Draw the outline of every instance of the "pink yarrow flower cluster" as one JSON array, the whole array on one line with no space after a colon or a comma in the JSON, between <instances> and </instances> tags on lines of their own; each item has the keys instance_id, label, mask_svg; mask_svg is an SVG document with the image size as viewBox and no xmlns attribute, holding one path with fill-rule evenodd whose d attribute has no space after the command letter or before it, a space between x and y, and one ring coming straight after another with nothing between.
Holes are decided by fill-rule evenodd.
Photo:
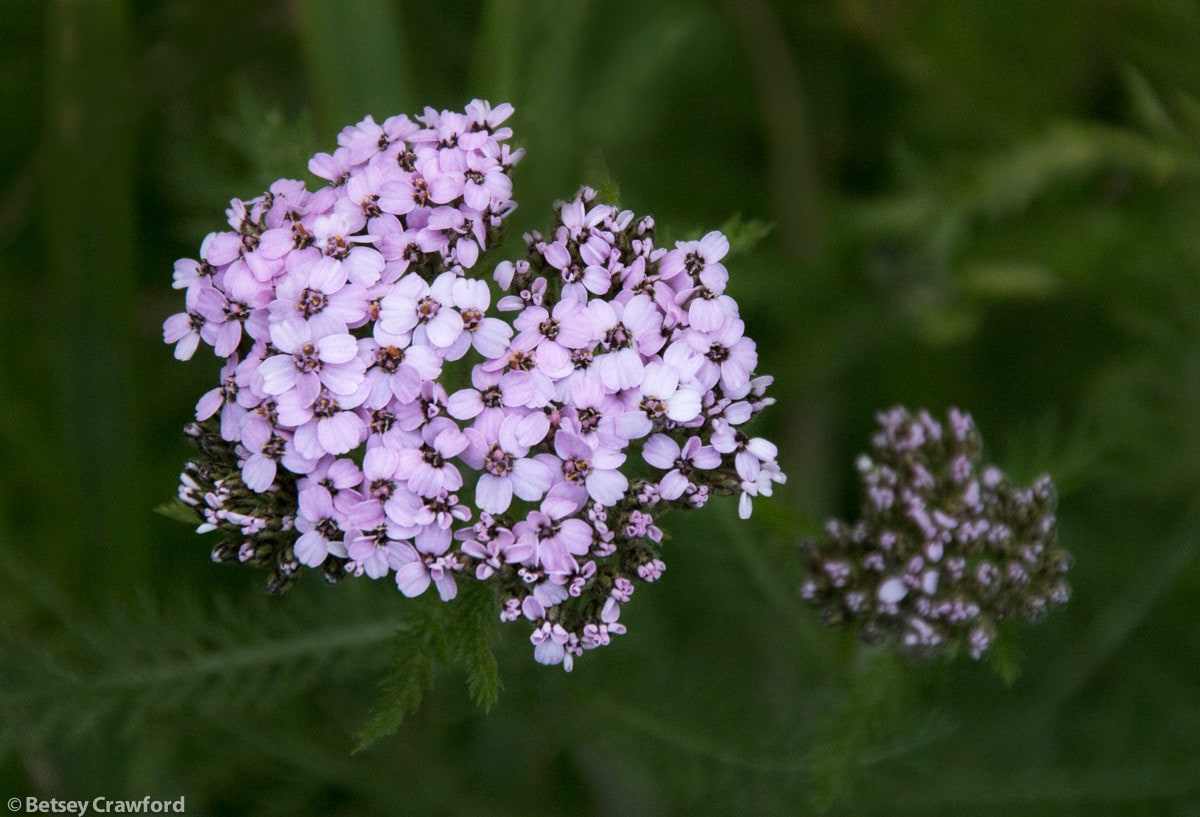
<instances>
[{"instance_id":1,"label":"pink yarrow flower cluster","mask_svg":"<svg viewBox=\"0 0 1200 817\"><path fill-rule=\"evenodd\" d=\"M193 434L202 456L186 466L179 495L203 520L202 528L225 534L213 557L274 567L277 590L308 566L335 581L347 575L392 579L406 597L434 590L449 602L463 580L497 583L502 619L528 621L536 660L570 669L576 657L624 632L619 610L638 586L663 574L658 519L670 508L700 508L712 494L738 495L740 516L784 479L772 444L740 429L772 401L735 301L726 293L728 240L718 232L668 248L655 247L653 221L596 201L590 188L557 205L552 233L526 235L527 256L494 266L491 277L504 294L495 301L487 279L475 274L481 254L496 244L504 219L514 209L509 172L522 153L508 148L510 106L474 101L463 111L364 121L343 131L336 152L315 156L308 168L328 183L314 192L295 181L277 181L265 195L229 208L230 230L206 237L199 258L176 263L176 287L185 290L186 311L166 319L163 338L186 360L205 342L224 360L220 386L200 399Z\"/></svg>"}]
</instances>

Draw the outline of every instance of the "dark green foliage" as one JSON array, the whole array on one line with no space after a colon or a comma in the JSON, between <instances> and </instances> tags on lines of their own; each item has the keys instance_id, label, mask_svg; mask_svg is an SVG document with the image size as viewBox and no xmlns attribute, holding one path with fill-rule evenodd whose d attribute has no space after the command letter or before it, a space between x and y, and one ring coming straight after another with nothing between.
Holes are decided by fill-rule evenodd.
<instances>
[{"instance_id":1,"label":"dark green foliage","mask_svg":"<svg viewBox=\"0 0 1200 817\"><path fill-rule=\"evenodd\" d=\"M397 730L405 716L417 709L425 692L432 686L439 669L449 663L459 664L466 672L466 680L472 701L486 711L497 701L501 687L499 669L492 647L498 623L498 605L494 590L490 585L466 581L459 595L452 603L444 604L430 596L411 603L408 617L390 642L390 669L381 686L380 699L369 721L360 734L357 750L361 750Z\"/></svg>"},{"instance_id":2,"label":"dark green foliage","mask_svg":"<svg viewBox=\"0 0 1200 817\"><path fill-rule=\"evenodd\" d=\"M379 664L370 654L380 650L396 627L383 614L379 595L340 593L319 586L289 595L286 602L259 595L236 599L224 595L205 600L186 592L165 603L144 596L102 614L84 615L58 607L64 600L45 578L20 567L7 576L40 585L61 621L53 629L65 630L69 640L45 635L47 648L31 654L16 634L6 630L0 638L0 678L6 691L3 704L5 717L18 727L1 748L37 749L63 741L86 744L113 733L130 738L146 731L148 724L163 718L174 720L220 713L225 718L240 718L299 699L331 681L352 679L362 664Z\"/></svg>"}]
</instances>

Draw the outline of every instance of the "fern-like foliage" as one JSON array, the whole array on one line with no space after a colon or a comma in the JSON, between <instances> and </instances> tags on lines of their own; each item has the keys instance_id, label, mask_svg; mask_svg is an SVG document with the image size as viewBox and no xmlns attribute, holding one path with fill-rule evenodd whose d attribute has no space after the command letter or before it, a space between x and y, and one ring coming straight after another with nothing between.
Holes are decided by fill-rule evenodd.
<instances>
[{"instance_id":1,"label":"fern-like foliage","mask_svg":"<svg viewBox=\"0 0 1200 817\"><path fill-rule=\"evenodd\" d=\"M412 602L412 614L403 628L397 631L391 642L391 667L381 686L381 696L372 716L360 734L357 750L362 750L381 738L394 733L406 715L417 709L425 692L433 685L438 669L448 663L457 663L465 669L469 691L474 702L486 710L497 700L501 687L498 665L491 647L497 634L498 606L493 587L480 583L465 582L456 599L445 605L432 596Z\"/></svg>"},{"instance_id":2,"label":"fern-like foliage","mask_svg":"<svg viewBox=\"0 0 1200 817\"><path fill-rule=\"evenodd\" d=\"M58 741L73 743L112 733L134 735L158 717L219 713L227 717L274 707L285 708L314 687L332 683L352 683L377 664L380 649L404 623L394 595L365 587L359 593L311 585L280 600L252 594L203 598L191 592L164 603L143 594L136 605L89 614L68 612L58 624L46 624L39 650L30 650L17 629L0 630L0 711L10 728L0 733L0 750L18 743L31 747Z\"/></svg>"}]
</instances>

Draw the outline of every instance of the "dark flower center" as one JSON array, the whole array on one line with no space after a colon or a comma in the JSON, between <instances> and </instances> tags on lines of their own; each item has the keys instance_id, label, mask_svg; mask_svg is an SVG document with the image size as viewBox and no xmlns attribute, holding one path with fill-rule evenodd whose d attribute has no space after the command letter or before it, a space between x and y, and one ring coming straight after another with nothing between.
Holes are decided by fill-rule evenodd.
<instances>
[{"instance_id":1,"label":"dark flower center","mask_svg":"<svg viewBox=\"0 0 1200 817\"><path fill-rule=\"evenodd\" d=\"M481 401L485 407L492 408L499 408L503 406L501 389L497 386L493 385L486 388L480 393Z\"/></svg>"},{"instance_id":2,"label":"dark flower center","mask_svg":"<svg viewBox=\"0 0 1200 817\"><path fill-rule=\"evenodd\" d=\"M326 294L319 290L305 288L302 292L299 300L296 305L305 319L321 312L328 305L328 299Z\"/></svg>"},{"instance_id":3,"label":"dark flower center","mask_svg":"<svg viewBox=\"0 0 1200 817\"><path fill-rule=\"evenodd\" d=\"M382 347L376 351L375 356L376 362L378 366L388 373L392 373L396 372L405 359L405 355L404 351L394 346Z\"/></svg>"},{"instance_id":4,"label":"dark flower center","mask_svg":"<svg viewBox=\"0 0 1200 817\"><path fill-rule=\"evenodd\" d=\"M666 402L656 397L648 396L640 402L639 406L646 414L651 419L658 419L665 415L668 407Z\"/></svg>"},{"instance_id":5,"label":"dark flower center","mask_svg":"<svg viewBox=\"0 0 1200 817\"><path fill-rule=\"evenodd\" d=\"M508 356L508 363L510 370L528 372L533 370L536 364L532 351L515 350Z\"/></svg>"},{"instance_id":6,"label":"dark flower center","mask_svg":"<svg viewBox=\"0 0 1200 817\"><path fill-rule=\"evenodd\" d=\"M578 410L578 418L581 430L588 432L595 431L598 426L601 419L601 414L599 410L594 407L586 407Z\"/></svg>"},{"instance_id":7,"label":"dark flower center","mask_svg":"<svg viewBox=\"0 0 1200 817\"><path fill-rule=\"evenodd\" d=\"M273 460L278 460L284 453L286 442L282 437L273 432L270 438L263 447L262 452L263 455Z\"/></svg>"},{"instance_id":8,"label":"dark flower center","mask_svg":"<svg viewBox=\"0 0 1200 817\"><path fill-rule=\"evenodd\" d=\"M614 327L608 330L605 334L605 342L609 349L622 349L632 347L633 335L620 321Z\"/></svg>"},{"instance_id":9,"label":"dark flower center","mask_svg":"<svg viewBox=\"0 0 1200 817\"><path fill-rule=\"evenodd\" d=\"M249 317L250 309L245 303L237 301L229 301L224 310L227 320L235 320L243 323Z\"/></svg>"},{"instance_id":10,"label":"dark flower center","mask_svg":"<svg viewBox=\"0 0 1200 817\"><path fill-rule=\"evenodd\" d=\"M293 355L296 367L303 373L308 373L321 369L321 362L317 356L317 351L314 343L308 342L303 345L299 351Z\"/></svg>"},{"instance_id":11,"label":"dark flower center","mask_svg":"<svg viewBox=\"0 0 1200 817\"><path fill-rule=\"evenodd\" d=\"M493 444L484 460L483 467L486 472L496 476L501 477L508 475L511 471L513 466L513 456L500 448L499 444Z\"/></svg>"},{"instance_id":12,"label":"dark flower center","mask_svg":"<svg viewBox=\"0 0 1200 817\"><path fill-rule=\"evenodd\" d=\"M424 296L417 304L416 310L419 320L424 321L430 320L436 316L440 310L441 304L436 300L430 296Z\"/></svg>"},{"instance_id":13,"label":"dark flower center","mask_svg":"<svg viewBox=\"0 0 1200 817\"><path fill-rule=\"evenodd\" d=\"M591 366L593 359L593 352L588 349L571 350L570 358L575 370L583 370L587 369Z\"/></svg>"},{"instance_id":14,"label":"dark flower center","mask_svg":"<svg viewBox=\"0 0 1200 817\"><path fill-rule=\"evenodd\" d=\"M313 410L314 416L321 418L327 418L331 417L340 411L340 407L336 400L326 393L321 395L316 401L313 406Z\"/></svg>"},{"instance_id":15,"label":"dark flower center","mask_svg":"<svg viewBox=\"0 0 1200 817\"><path fill-rule=\"evenodd\" d=\"M377 434L384 434L392 428L395 422L395 415L391 412L385 409L371 410L371 421L369 427L371 432Z\"/></svg>"},{"instance_id":16,"label":"dark flower center","mask_svg":"<svg viewBox=\"0 0 1200 817\"><path fill-rule=\"evenodd\" d=\"M344 259L348 256L350 247L342 235L333 236L328 239L325 254L330 257L340 260Z\"/></svg>"},{"instance_id":17,"label":"dark flower center","mask_svg":"<svg viewBox=\"0 0 1200 817\"><path fill-rule=\"evenodd\" d=\"M570 457L563 461L563 472L566 480L573 483L583 483L593 470L589 461L579 457Z\"/></svg>"},{"instance_id":18,"label":"dark flower center","mask_svg":"<svg viewBox=\"0 0 1200 817\"><path fill-rule=\"evenodd\" d=\"M423 461L432 467L437 468L441 468L444 464L444 458L438 450L427 444L423 444L421 450Z\"/></svg>"},{"instance_id":19,"label":"dark flower center","mask_svg":"<svg viewBox=\"0 0 1200 817\"><path fill-rule=\"evenodd\" d=\"M413 180L414 200L417 205L422 207L426 205L429 197L428 184L426 180L422 177L418 177Z\"/></svg>"},{"instance_id":20,"label":"dark flower center","mask_svg":"<svg viewBox=\"0 0 1200 817\"><path fill-rule=\"evenodd\" d=\"M300 222L294 222L292 229L295 249L304 249L311 246L315 240L314 235Z\"/></svg>"},{"instance_id":21,"label":"dark flower center","mask_svg":"<svg viewBox=\"0 0 1200 817\"><path fill-rule=\"evenodd\" d=\"M382 501L385 501L390 498L394 490L395 484L392 480L382 479L377 479L372 481L369 488L371 496Z\"/></svg>"}]
</instances>

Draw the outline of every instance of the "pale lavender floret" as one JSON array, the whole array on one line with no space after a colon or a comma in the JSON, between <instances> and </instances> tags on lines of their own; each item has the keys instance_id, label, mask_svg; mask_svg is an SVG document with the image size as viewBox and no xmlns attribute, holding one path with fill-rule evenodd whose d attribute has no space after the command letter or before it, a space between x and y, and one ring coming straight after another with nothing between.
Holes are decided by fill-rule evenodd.
<instances>
[{"instance_id":1,"label":"pale lavender floret","mask_svg":"<svg viewBox=\"0 0 1200 817\"><path fill-rule=\"evenodd\" d=\"M308 322L312 336L322 336L346 332L348 327L360 324L367 316L366 290L362 285L348 283L347 265L327 256L320 256L292 271L275 286L276 297L267 308L275 322L297 317ZM363 250L377 255L374 250ZM382 258L378 265L382 269Z\"/></svg>"},{"instance_id":2,"label":"pale lavender floret","mask_svg":"<svg viewBox=\"0 0 1200 817\"><path fill-rule=\"evenodd\" d=\"M733 453L737 474L745 481L756 481L764 468L771 468L778 454L778 449L774 444L762 438L750 438L734 428L727 420L719 420L714 422L715 429L711 438L711 445L718 451L724 454ZM737 413L730 412L735 418Z\"/></svg>"},{"instance_id":3,"label":"pale lavender floret","mask_svg":"<svg viewBox=\"0 0 1200 817\"><path fill-rule=\"evenodd\" d=\"M382 213L396 217L405 216L423 204L427 195L423 178L413 174L405 173L401 175L385 177L379 185L375 204ZM379 246L386 258L388 254L384 247L384 243L381 239Z\"/></svg>"},{"instance_id":4,"label":"pale lavender floret","mask_svg":"<svg viewBox=\"0 0 1200 817\"><path fill-rule=\"evenodd\" d=\"M486 361L479 365L483 372L500 373L499 385L506 406L516 408L541 409L550 404L555 394L555 382L543 368L557 373L564 368L569 369L569 359L543 363L535 350L523 350L510 347L504 356Z\"/></svg>"},{"instance_id":5,"label":"pale lavender floret","mask_svg":"<svg viewBox=\"0 0 1200 817\"><path fill-rule=\"evenodd\" d=\"M392 565L396 572L397 587L406 597L414 597L423 593L431 583L435 585L442 601L451 601L458 593L453 574L460 568L453 554L446 554L452 541L449 532L433 525L421 531L410 544L406 542L397 544L391 554Z\"/></svg>"},{"instance_id":6,"label":"pale lavender floret","mask_svg":"<svg viewBox=\"0 0 1200 817\"><path fill-rule=\"evenodd\" d=\"M262 361L258 369L263 378L262 389L268 395L279 396L294 392L300 405L311 405L323 386L336 395L352 395L364 379L364 367L358 360L358 347L354 337L345 332L314 337L310 324L301 319L289 317L271 325L271 341L281 354L273 355Z\"/></svg>"},{"instance_id":7,"label":"pale lavender floret","mask_svg":"<svg viewBox=\"0 0 1200 817\"><path fill-rule=\"evenodd\" d=\"M232 355L220 372L221 385L203 395L196 404L196 421L205 421L220 411L220 432L222 439L232 442L240 438L240 424L248 409L238 401L239 388L236 375L239 364L238 356Z\"/></svg>"},{"instance_id":8,"label":"pale lavender floret","mask_svg":"<svg viewBox=\"0 0 1200 817\"><path fill-rule=\"evenodd\" d=\"M448 271L439 276L431 287L417 274L408 274L398 281L391 293L381 300L379 326L386 332L398 335L413 333L414 341L420 343L427 339L429 344L442 349L451 346L463 331L462 315L453 307L453 286L456 276Z\"/></svg>"},{"instance_id":9,"label":"pale lavender floret","mask_svg":"<svg viewBox=\"0 0 1200 817\"><path fill-rule=\"evenodd\" d=\"M455 300L456 286L462 280L455 270L441 273L429 287L429 301L419 306L419 310L425 310L430 316L423 319L414 336L414 340L420 341L423 333L428 338L428 342L440 350L451 359L457 359L466 349L465 343L460 353L454 356L449 353L464 332L464 322L461 314L456 307Z\"/></svg>"},{"instance_id":10,"label":"pale lavender floret","mask_svg":"<svg viewBox=\"0 0 1200 817\"><path fill-rule=\"evenodd\" d=\"M196 312L203 316L204 321L199 330L202 339L211 346L218 357L228 357L236 351L242 338L243 323L250 317L251 308L248 304L227 298L224 293L214 287L198 287L189 291L189 295L194 291Z\"/></svg>"},{"instance_id":11,"label":"pale lavender floret","mask_svg":"<svg viewBox=\"0 0 1200 817\"><path fill-rule=\"evenodd\" d=\"M403 431L412 431L417 430L436 418L449 416L446 408L447 396L443 387L438 383L431 381L423 381L417 399L407 403L390 403L394 413L394 428Z\"/></svg>"},{"instance_id":12,"label":"pale lavender floret","mask_svg":"<svg viewBox=\"0 0 1200 817\"><path fill-rule=\"evenodd\" d=\"M403 485L397 474L399 466L399 455L397 450L385 444L368 447L364 455L359 480L355 483L357 501L347 509L347 515L352 524L358 527L370 527L372 522L376 524L383 514L394 521L402 516L397 509L405 507L412 496Z\"/></svg>"},{"instance_id":13,"label":"pale lavender floret","mask_svg":"<svg viewBox=\"0 0 1200 817\"><path fill-rule=\"evenodd\" d=\"M741 493L739 497L738 513L740 518L745 519L750 517L752 509L752 498L759 496L771 496L773 492L773 485L777 483L781 484L786 482L786 476L775 462L764 463L755 480L743 480L740 485Z\"/></svg>"},{"instance_id":14,"label":"pale lavender floret","mask_svg":"<svg viewBox=\"0 0 1200 817\"><path fill-rule=\"evenodd\" d=\"M654 519L652 515L646 512L636 509L631 512L625 532L631 538L646 538L655 542L661 542L663 537L661 529L654 525Z\"/></svg>"},{"instance_id":15,"label":"pale lavender floret","mask_svg":"<svg viewBox=\"0 0 1200 817\"><path fill-rule=\"evenodd\" d=\"M355 394L342 396L322 388L311 405L306 405L295 390L279 396L278 402L280 422L295 429L294 438L296 448L302 456L316 460L327 454L338 455L345 454L353 450L367 438L367 429L362 417L354 410L364 402L369 390L365 381Z\"/></svg>"},{"instance_id":16,"label":"pale lavender floret","mask_svg":"<svg viewBox=\"0 0 1200 817\"><path fill-rule=\"evenodd\" d=\"M334 187L341 186L348 179L350 172L357 163L352 152L342 146L331 154L322 152L314 155L308 164L308 169L312 174L331 182Z\"/></svg>"},{"instance_id":17,"label":"pale lavender floret","mask_svg":"<svg viewBox=\"0 0 1200 817\"><path fill-rule=\"evenodd\" d=\"M188 258L177 259L174 265L173 280L173 288L190 290L196 286L211 286L211 278L216 271L212 265Z\"/></svg>"},{"instance_id":18,"label":"pale lavender floret","mask_svg":"<svg viewBox=\"0 0 1200 817\"><path fill-rule=\"evenodd\" d=\"M645 366L642 380L638 387L637 410L626 413L617 425L629 440L644 437L652 431L656 422L661 423L665 419L684 425L700 416L702 406L702 393L695 385L681 383L680 370L662 361L652 361Z\"/></svg>"},{"instance_id":19,"label":"pale lavender floret","mask_svg":"<svg viewBox=\"0 0 1200 817\"><path fill-rule=\"evenodd\" d=\"M589 496L600 505L611 506L620 501L628 487L628 480L618 469L625 460L625 454L608 448L566 431L561 430L556 433L554 441L555 452L562 462L562 473L567 485L577 492L581 504L584 497Z\"/></svg>"},{"instance_id":20,"label":"pale lavender floret","mask_svg":"<svg viewBox=\"0 0 1200 817\"><path fill-rule=\"evenodd\" d=\"M652 466L667 471L658 484L660 496L667 501L681 497L691 485L689 478L694 470L711 470L721 465L721 455L714 447L703 445L701 438L697 436L689 437L682 448L675 440L663 434L656 434L647 440L643 449L643 458Z\"/></svg>"},{"instance_id":21,"label":"pale lavender floret","mask_svg":"<svg viewBox=\"0 0 1200 817\"><path fill-rule=\"evenodd\" d=\"M567 575L578 571L578 564L574 557L586 555L592 542L593 528L586 522L573 516L579 507L574 497L560 484L548 492L538 511L533 511L514 526L513 531L519 544L532 547L531 558L535 565L550 574Z\"/></svg>"},{"instance_id":22,"label":"pale lavender floret","mask_svg":"<svg viewBox=\"0 0 1200 817\"><path fill-rule=\"evenodd\" d=\"M450 530L456 522L461 523L469 521L471 517L471 508L460 502L457 495L443 489L433 496L427 497L417 497L418 504L412 518L415 524L423 527L436 526L444 530Z\"/></svg>"},{"instance_id":23,"label":"pale lavender floret","mask_svg":"<svg viewBox=\"0 0 1200 817\"><path fill-rule=\"evenodd\" d=\"M277 464L284 454L286 439L276 428L260 415L252 414L246 416L241 429L241 442L247 453L242 468L243 483L254 492L260 493L269 489L277 476Z\"/></svg>"},{"instance_id":24,"label":"pale lavender floret","mask_svg":"<svg viewBox=\"0 0 1200 817\"><path fill-rule=\"evenodd\" d=\"M719 384L729 393L737 393L748 388L751 374L757 364L756 346L752 340L744 336L744 324L740 319L728 318L718 328L706 333L689 329L685 334L685 340L693 350L704 357L696 376L704 386L711 388Z\"/></svg>"},{"instance_id":25,"label":"pale lavender floret","mask_svg":"<svg viewBox=\"0 0 1200 817\"><path fill-rule=\"evenodd\" d=\"M493 538L485 542L474 539L466 539L462 545L462 552L480 561L475 573L477 580L486 580L504 565L520 563L530 560L534 555L535 545L528 539L522 542L517 541L511 530L500 529Z\"/></svg>"},{"instance_id":26,"label":"pale lavender floret","mask_svg":"<svg viewBox=\"0 0 1200 817\"><path fill-rule=\"evenodd\" d=\"M200 249L200 259L215 268L220 268L230 264L242 254L244 248L241 236L234 232L210 232L202 242Z\"/></svg>"},{"instance_id":27,"label":"pale lavender floret","mask_svg":"<svg viewBox=\"0 0 1200 817\"><path fill-rule=\"evenodd\" d=\"M548 433L549 423L544 414L536 413L523 417L516 415L509 416L499 423L482 419L465 432L471 444L462 452L462 460L480 473L476 489L476 504L482 511L497 514L507 510L514 495L525 501L536 501L542 498L553 482L554 474L546 464L526 457L530 447L541 441Z\"/></svg>"},{"instance_id":28,"label":"pale lavender floret","mask_svg":"<svg viewBox=\"0 0 1200 817\"><path fill-rule=\"evenodd\" d=\"M466 160L464 153L458 149L425 152L415 163L416 172L424 178L430 201L440 205L449 204L462 196L464 191Z\"/></svg>"},{"instance_id":29,"label":"pale lavender floret","mask_svg":"<svg viewBox=\"0 0 1200 817\"><path fill-rule=\"evenodd\" d=\"M570 633L560 624L543 621L531 636L530 640L535 646L534 656L536 661L544 665L562 665L565 671L571 671L575 654L579 650L577 637Z\"/></svg>"},{"instance_id":30,"label":"pale lavender floret","mask_svg":"<svg viewBox=\"0 0 1200 817\"><path fill-rule=\"evenodd\" d=\"M644 361L658 352L666 341L661 332L662 316L649 296L638 294L627 303L590 300L587 308L592 329L596 337L600 338L604 351L594 357L593 367L604 386L612 391L635 387L642 380L644 373Z\"/></svg>"},{"instance_id":31,"label":"pale lavender floret","mask_svg":"<svg viewBox=\"0 0 1200 817\"><path fill-rule=\"evenodd\" d=\"M660 274L668 281L685 274L697 284L702 284L716 295L723 292L728 279L728 273L721 261L729 251L729 241L720 231L711 231L698 241L685 241L676 243L676 248L665 255L660 263Z\"/></svg>"},{"instance_id":32,"label":"pale lavender floret","mask_svg":"<svg viewBox=\"0 0 1200 817\"><path fill-rule=\"evenodd\" d=\"M469 340L469 345L486 358L492 358L502 354L508 344L513 332L512 328L505 322L487 315L491 295L487 284L483 280L459 278L453 282L452 295L453 304L460 312L463 322L464 337ZM447 355L447 359L457 359L461 354L454 356ZM465 346L462 351L466 352Z\"/></svg>"},{"instance_id":33,"label":"pale lavender floret","mask_svg":"<svg viewBox=\"0 0 1200 817\"><path fill-rule=\"evenodd\" d=\"M502 207L512 196L512 181L500 162L498 154L482 151L468 154L463 193L464 201L468 207L481 211L491 207Z\"/></svg>"},{"instance_id":34,"label":"pale lavender floret","mask_svg":"<svg viewBox=\"0 0 1200 817\"><path fill-rule=\"evenodd\" d=\"M386 527L382 523L378 526L361 528L351 527L346 529L344 538L349 562L346 567L357 575L365 574L370 578L378 579L387 575L391 569L391 563L395 556L393 552L399 548L399 543L390 537Z\"/></svg>"},{"instance_id":35,"label":"pale lavender floret","mask_svg":"<svg viewBox=\"0 0 1200 817\"><path fill-rule=\"evenodd\" d=\"M204 317L196 312L190 312L176 313L165 320L163 327L163 337L164 343L175 344L174 357L178 360L190 360L198 347L201 339L200 331L204 324Z\"/></svg>"},{"instance_id":36,"label":"pale lavender floret","mask_svg":"<svg viewBox=\"0 0 1200 817\"><path fill-rule=\"evenodd\" d=\"M395 398L403 403L410 403L419 397L422 384L441 376L442 360L431 347L403 344L383 344L371 339L359 339L360 354L370 361L365 372L365 378L370 392L364 404L370 408L383 408Z\"/></svg>"},{"instance_id":37,"label":"pale lavender floret","mask_svg":"<svg viewBox=\"0 0 1200 817\"><path fill-rule=\"evenodd\" d=\"M518 333L511 343L515 349L536 349L542 358L554 353L559 359L569 357L570 351L594 345L596 338L593 334L586 310L579 302L564 299L555 305L552 312L540 306L531 306L522 311L513 324Z\"/></svg>"},{"instance_id":38,"label":"pale lavender floret","mask_svg":"<svg viewBox=\"0 0 1200 817\"><path fill-rule=\"evenodd\" d=\"M624 402L617 396L607 391L597 378L578 377L565 382L569 385L564 396L559 398L566 406L561 414L560 426L605 448L616 450L624 449L630 440L636 436L627 419L630 414Z\"/></svg>"},{"instance_id":39,"label":"pale lavender floret","mask_svg":"<svg viewBox=\"0 0 1200 817\"><path fill-rule=\"evenodd\" d=\"M586 211L582 200L578 198L561 206L560 217L563 223L552 241L538 247L547 263L558 272L563 283L562 295L565 300L573 300L582 303L588 300L589 293L599 295L607 293L611 287L612 274L605 266L611 258L611 244L598 228L601 223L612 216L614 209L607 205L598 205ZM579 256L576 260L567 245L576 245Z\"/></svg>"},{"instance_id":40,"label":"pale lavender floret","mask_svg":"<svg viewBox=\"0 0 1200 817\"><path fill-rule=\"evenodd\" d=\"M398 473L406 475L408 488L420 496L430 497L442 490L454 491L463 486L462 475L451 461L467 448L469 440L453 420L445 417L437 417L420 429L421 446L400 449Z\"/></svg>"},{"instance_id":41,"label":"pale lavender floret","mask_svg":"<svg viewBox=\"0 0 1200 817\"><path fill-rule=\"evenodd\" d=\"M355 490L363 483L363 475L357 464L351 459L326 455L314 463L297 482L299 492L318 487L330 493L335 507L343 518L350 508L362 500L362 494Z\"/></svg>"},{"instance_id":42,"label":"pale lavender floret","mask_svg":"<svg viewBox=\"0 0 1200 817\"><path fill-rule=\"evenodd\" d=\"M299 493L299 509L295 524L300 535L295 544L294 553L301 563L310 567L319 567L330 554L344 558L347 553L339 535L341 531L330 492L322 487L316 486Z\"/></svg>"},{"instance_id":43,"label":"pale lavender floret","mask_svg":"<svg viewBox=\"0 0 1200 817\"><path fill-rule=\"evenodd\" d=\"M736 301L727 295L716 295L703 286L693 291L680 293L675 297L680 304L687 303L688 325L700 331L713 331L728 319L737 319L739 315Z\"/></svg>"},{"instance_id":44,"label":"pale lavender floret","mask_svg":"<svg viewBox=\"0 0 1200 817\"><path fill-rule=\"evenodd\" d=\"M447 411L450 416L460 420L468 420L488 414L495 414L502 418L509 415L507 408L522 405L525 400L511 394L506 395L503 389L504 382L501 373L494 371L488 371L478 365L472 368L471 379L474 388L462 389L449 396L446 403Z\"/></svg>"},{"instance_id":45,"label":"pale lavender floret","mask_svg":"<svg viewBox=\"0 0 1200 817\"><path fill-rule=\"evenodd\" d=\"M410 335L423 316L418 312L418 305L422 299L428 297L429 291L428 283L418 274L407 274L397 281L390 292L380 301L377 327L392 335Z\"/></svg>"},{"instance_id":46,"label":"pale lavender floret","mask_svg":"<svg viewBox=\"0 0 1200 817\"><path fill-rule=\"evenodd\" d=\"M255 309L260 309L268 305L274 296L274 286L278 279L286 275L287 262L298 263L303 255L294 251L284 259L278 260L268 265L263 262L261 254L256 252L237 259L224 268L214 277L214 281L229 298L249 305ZM311 250L310 255L316 252Z\"/></svg>"},{"instance_id":47,"label":"pale lavender floret","mask_svg":"<svg viewBox=\"0 0 1200 817\"><path fill-rule=\"evenodd\" d=\"M458 265L465 269L473 267L486 243L486 235L483 231L483 223L478 214L468 211L471 215L457 208L443 205L430 210L426 225L418 234L418 241L444 256L449 264Z\"/></svg>"}]
</instances>

